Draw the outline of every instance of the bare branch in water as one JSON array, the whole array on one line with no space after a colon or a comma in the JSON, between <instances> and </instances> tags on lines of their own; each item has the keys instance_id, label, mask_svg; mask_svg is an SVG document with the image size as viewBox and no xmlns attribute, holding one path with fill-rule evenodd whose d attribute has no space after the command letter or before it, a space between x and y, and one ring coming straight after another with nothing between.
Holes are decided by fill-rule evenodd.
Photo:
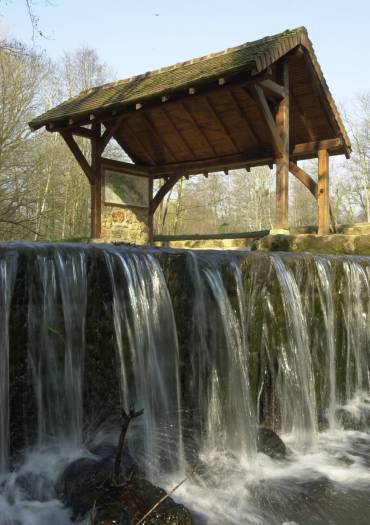
<instances>
[{"instance_id":1,"label":"bare branch in water","mask_svg":"<svg viewBox=\"0 0 370 525\"><path fill-rule=\"evenodd\" d=\"M135 411L134 407L130 407L128 414L122 407L121 416L122 414L122 423L116 455L114 467L114 474L113 479L115 483L119 484L121 462L124 443L130 422L134 419L138 417L143 414L143 410Z\"/></svg>"},{"instance_id":2,"label":"bare branch in water","mask_svg":"<svg viewBox=\"0 0 370 525\"><path fill-rule=\"evenodd\" d=\"M167 499L183 484L192 476L198 467L198 463L188 474L188 475L177 484L167 493L162 497L134 524L137 525L142 525L145 521L160 505L163 502Z\"/></svg>"}]
</instances>

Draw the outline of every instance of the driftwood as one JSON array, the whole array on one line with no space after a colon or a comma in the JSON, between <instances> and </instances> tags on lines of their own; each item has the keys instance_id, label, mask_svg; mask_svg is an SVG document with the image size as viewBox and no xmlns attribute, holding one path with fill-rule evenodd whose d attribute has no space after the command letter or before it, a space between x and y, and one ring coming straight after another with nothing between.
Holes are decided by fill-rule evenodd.
<instances>
[{"instance_id":1,"label":"driftwood","mask_svg":"<svg viewBox=\"0 0 370 525\"><path fill-rule=\"evenodd\" d=\"M122 407L121 413L122 419L122 423L121 430L118 443L117 448L116 456L114 465L113 480L118 485L120 481L120 471L122 455L125 438L127 433L130 422L134 419L138 417L143 414L143 410L135 411L134 407L130 407L128 414Z\"/></svg>"},{"instance_id":2,"label":"driftwood","mask_svg":"<svg viewBox=\"0 0 370 525\"><path fill-rule=\"evenodd\" d=\"M196 465L188 474L187 476L178 483L167 493L162 497L134 524L137 525L142 525L145 521L160 505L163 502L167 499L182 485L192 476L198 467L198 465Z\"/></svg>"}]
</instances>

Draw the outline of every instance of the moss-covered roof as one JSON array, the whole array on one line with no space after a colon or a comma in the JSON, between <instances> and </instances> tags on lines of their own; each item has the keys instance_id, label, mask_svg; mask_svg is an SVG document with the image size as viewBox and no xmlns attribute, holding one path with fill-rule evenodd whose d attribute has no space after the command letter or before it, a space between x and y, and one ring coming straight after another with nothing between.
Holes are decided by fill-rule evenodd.
<instances>
[{"instance_id":1,"label":"moss-covered roof","mask_svg":"<svg viewBox=\"0 0 370 525\"><path fill-rule=\"evenodd\" d=\"M285 31L276 35L270 36L216 53L177 64L111 83L106 84L84 91L34 119L30 123L31 129L37 129L49 123L72 119L84 118L92 113L97 114L111 110L121 110L132 107L136 104L166 95L222 77L243 71L250 71L254 69L257 73L264 70L297 46L302 45L308 52L315 70L323 88L327 103L336 121L341 134L347 144L350 144L335 104L329 90L305 28L301 27Z\"/></svg>"},{"instance_id":2,"label":"moss-covered roof","mask_svg":"<svg viewBox=\"0 0 370 525\"><path fill-rule=\"evenodd\" d=\"M206 81L235 71L255 69L260 72L302 42L302 37L307 37L306 28L291 29L277 35L267 37L216 53L177 64L130 78L99 86L82 92L78 95L66 101L31 121L29 126L36 128L52 121L81 115L141 101L156 96L160 96L197 83Z\"/></svg>"}]
</instances>

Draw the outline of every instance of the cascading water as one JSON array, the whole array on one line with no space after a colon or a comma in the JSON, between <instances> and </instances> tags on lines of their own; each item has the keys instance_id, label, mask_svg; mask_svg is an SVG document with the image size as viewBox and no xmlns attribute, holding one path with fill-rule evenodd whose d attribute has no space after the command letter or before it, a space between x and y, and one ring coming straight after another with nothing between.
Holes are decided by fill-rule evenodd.
<instances>
[{"instance_id":1,"label":"cascading water","mask_svg":"<svg viewBox=\"0 0 370 525\"><path fill-rule=\"evenodd\" d=\"M121 393L121 402L123 407L136 406L144 411L143 419L144 425L132 439L138 449L139 443L150 478L170 462L173 467L183 467L183 449L181 419L181 406L179 376L179 357L176 327L171 301L161 268L155 257L150 254L136 254L107 251L105 255L113 291L113 314L120 369Z\"/></svg>"},{"instance_id":2,"label":"cascading water","mask_svg":"<svg viewBox=\"0 0 370 525\"><path fill-rule=\"evenodd\" d=\"M7 471L8 466L10 437L9 432L9 321L11 300L17 266L17 252L3 253L0 261L0 475Z\"/></svg>"},{"instance_id":3,"label":"cascading water","mask_svg":"<svg viewBox=\"0 0 370 525\"><path fill-rule=\"evenodd\" d=\"M177 491L177 497L193 510L195 523L216 525L297 523L346 525L353 522L355 509L360 507L366 524L370 518L366 492L370 487L370 467L364 459L370 450L369 424L370 420L370 258L236 252L179 252L118 246L23 244L1 246L0 269L0 362L1 366L0 405L0 525L68 525L72 514L60 502L55 488L59 475L73 458L91 456L90 443L97 439L111 439L112 425L98 419L108 401L116 437L120 407L144 409L143 417L130 429L128 448L154 482L170 487L183 476L187 469L196 466L195 474ZM292 452L287 459L274 459L257 452L258 425L268 426L282 434ZM25 304L18 317L11 318L17 304ZM21 334L27 347L17 344ZM24 371L16 378L14 368ZM24 442L23 452L15 444Z\"/></svg>"}]
</instances>

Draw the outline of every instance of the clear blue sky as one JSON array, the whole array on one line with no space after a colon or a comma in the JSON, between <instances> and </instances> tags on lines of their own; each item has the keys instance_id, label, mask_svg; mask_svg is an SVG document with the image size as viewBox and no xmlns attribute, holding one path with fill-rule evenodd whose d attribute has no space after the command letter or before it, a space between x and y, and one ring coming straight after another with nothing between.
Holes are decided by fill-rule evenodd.
<instances>
[{"instance_id":1,"label":"clear blue sky","mask_svg":"<svg viewBox=\"0 0 370 525\"><path fill-rule=\"evenodd\" d=\"M72 51L84 44L94 47L103 61L111 65L118 79L229 47L298 26L306 26L332 93L338 101L344 101L360 91L370 90L370 51L369 47L370 19L370 0L306 0L302 1L272 0L110 0L34 0L34 8L40 19L40 29L50 36L49 40L37 40L37 45L43 48L49 56L56 59L66 51ZM25 7L25 0L0 0L0 29L10 36L31 43L32 31Z\"/></svg>"}]
</instances>

